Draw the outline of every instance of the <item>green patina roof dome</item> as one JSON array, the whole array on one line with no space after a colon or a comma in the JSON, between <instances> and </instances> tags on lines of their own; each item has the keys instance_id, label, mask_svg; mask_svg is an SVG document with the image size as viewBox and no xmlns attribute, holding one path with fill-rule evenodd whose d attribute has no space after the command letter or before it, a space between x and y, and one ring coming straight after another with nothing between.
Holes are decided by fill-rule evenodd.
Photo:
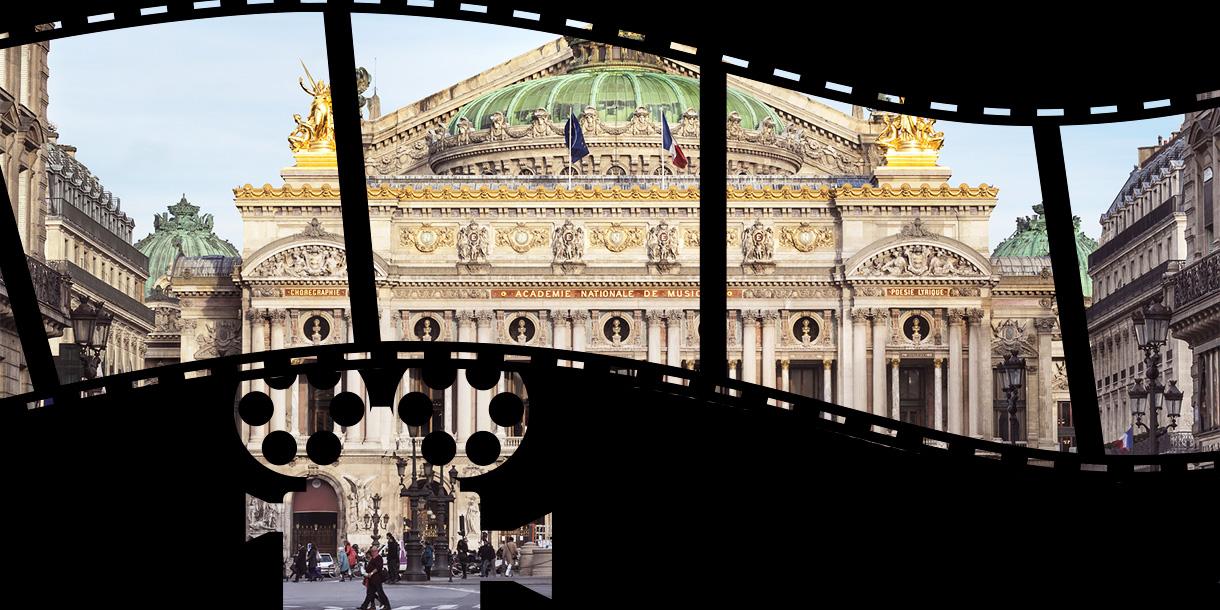
<instances>
[{"instance_id":1,"label":"green patina roof dome","mask_svg":"<svg viewBox=\"0 0 1220 610\"><path fill-rule=\"evenodd\" d=\"M1017 218L1018 229L996 247L992 257L1017 257L1050 256L1050 248L1046 230L1046 221L1043 204L1033 206L1036 216ZM1076 249L1084 296L1092 297L1091 280L1088 275L1088 257L1098 246L1097 242L1083 233L1080 228L1081 222L1080 217L1073 217Z\"/></svg>"},{"instance_id":2,"label":"green patina roof dome","mask_svg":"<svg viewBox=\"0 0 1220 610\"><path fill-rule=\"evenodd\" d=\"M536 108L543 108L549 111L552 121L561 122L574 113L580 115L588 105L596 108L601 121L615 125L627 123L637 108L642 106L649 110L652 119L659 122L663 110L671 126L689 109L699 110L699 80L640 67L586 67L567 74L542 78L515 84L486 94L463 106L449 124L449 133L456 134L458 121L464 116L479 130L491 128L491 114L504 111L510 125L528 125ZM776 112L758 100L736 89L728 88L725 118L735 110L742 118L742 128L757 130L769 115L781 131L784 123Z\"/></svg>"},{"instance_id":3,"label":"green patina roof dome","mask_svg":"<svg viewBox=\"0 0 1220 610\"><path fill-rule=\"evenodd\" d=\"M149 258L149 274L144 293L150 295L159 279L168 274L180 251L185 256L205 256L209 255L238 256L238 251L231 243L218 237L213 230L213 216L209 214L198 215L199 206L188 203L184 194L179 202L168 207L169 213L157 214L154 218L154 232L134 245Z\"/></svg>"}]
</instances>

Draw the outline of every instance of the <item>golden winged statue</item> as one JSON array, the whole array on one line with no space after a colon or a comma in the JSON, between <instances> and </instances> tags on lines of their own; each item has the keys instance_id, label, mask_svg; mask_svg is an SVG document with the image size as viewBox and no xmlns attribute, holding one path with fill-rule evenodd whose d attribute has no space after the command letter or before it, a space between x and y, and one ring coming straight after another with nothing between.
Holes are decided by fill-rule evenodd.
<instances>
[{"instance_id":1,"label":"golden winged statue","mask_svg":"<svg viewBox=\"0 0 1220 610\"><path fill-rule=\"evenodd\" d=\"M308 117L303 119L299 114L293 114L297 125L288 138L290 148L294 153L310 150L322 150L333 151L335 147L333 120L333 111L330 87L322 80L315 81L302 61L302 66L311 83L309 88L304 83L305 77L299 78L299 83L302 89L313 98Z\"/></svg>"}]
</instances>

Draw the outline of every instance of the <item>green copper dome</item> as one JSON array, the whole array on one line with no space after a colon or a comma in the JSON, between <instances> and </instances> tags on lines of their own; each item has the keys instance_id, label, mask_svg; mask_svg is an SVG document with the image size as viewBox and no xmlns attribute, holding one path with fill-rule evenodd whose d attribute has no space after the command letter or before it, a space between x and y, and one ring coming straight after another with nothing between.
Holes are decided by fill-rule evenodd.
<instances>
[{"instance_id":1,"label":"green copper dome","mask_svg":"<svg viewBox=\"0 0 1220 610\"><path fill-rule=\"evenodd\" d=\"M1017 219L1018 228L1012 235L1001 242L994 251L993 257L1019 257L1050 256L1050 249L1046 229L1046 221L1043 204L1032 206L1037 216L1021 217ZM1073 221L1077 254L1084 296L1092 297L1091 280L1088 275L1088 257L1098 246L1097 242L1083 233L1080 228L1081 218L1073 216Z\"/></svg>"},{"instance_id":2,"label":"green copper dome","mask_svg":"<svg viewBox=\"0 0 1220 610\"><path fill-rule=\"evenodd\" d=\"M149 257L149 274L145 291L146 296L152 294L154 286L160 278L168 274L170 269L180 252L185 256L223 255L237 257L239 252L231 243L218 237L213 230L213 216L209 214L198 215L199 206L188 203L184 194L179 202L168 207L169 213L157 214L154 218L154 232L137 242L134 246Z\"/></svg>"},{"instance_id":3,"label":"green copper dome","mask_svg":"<svg viewBox=\"0 0 1220 610\"><path fill-rule=\"evenodd\" d=\"M588 67L566 74L522 82L483 95L461 108L449 125L449 132L456 135L459 119L466 118L479 130L491 128L491 114L504 111L510 125L529 125L535 109L544 108L549 112L552 121L561 122L574 113L580 115L588 105L596 108L601 121L615 126L627 123L637 108L642 106L648 110L653 120L659 122L663 110L671 126L689 109L699 110L699 83L696 79L643 68L617 67ZM741 127L750 130L758 129L766 117L770 116L779 130L784 124L776 112L758 100L735 89L728 88L726 114L714 120L719 123L734 110L742 117Z\"/></svg>"}]
</instances>

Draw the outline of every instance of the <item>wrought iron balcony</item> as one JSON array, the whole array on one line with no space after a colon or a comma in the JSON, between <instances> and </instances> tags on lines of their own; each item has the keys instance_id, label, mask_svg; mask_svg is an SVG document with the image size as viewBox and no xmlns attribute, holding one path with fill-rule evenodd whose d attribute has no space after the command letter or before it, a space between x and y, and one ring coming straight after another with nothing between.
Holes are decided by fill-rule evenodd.
<instances>
[{"instance_id":1,"label":"wrought iron balcony","mask_svg":"<svg viewBox=\"0 0 1220 610\"><path fill-rule=\"evenodd\" d=\"M71 280L47 264L27 255L27 262L36 297L47 329L48 336L59 336L68 323ZM5 283L3 277L0 277L0 292L7 301L8 295L8 287Z\"/></svg>"},{"instance_id":2,"label":"wrought iron balcony","mask_svg":"<svg viewBox=\"0 0 1220 610\"><path fill-rule=\"evenodd\" d=\"M1217 292L1220 288L1220 252L1213 252L1207 256L1185 267L1174 276L1173 281L1174 290L1173 309L1178 310Z\"/></svg>"}]
</instances>

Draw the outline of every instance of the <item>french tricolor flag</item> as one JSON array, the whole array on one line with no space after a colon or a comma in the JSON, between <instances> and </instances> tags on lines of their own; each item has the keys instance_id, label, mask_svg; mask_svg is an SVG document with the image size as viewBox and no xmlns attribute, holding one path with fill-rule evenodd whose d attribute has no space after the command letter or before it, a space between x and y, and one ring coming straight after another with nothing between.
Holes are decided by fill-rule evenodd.
<instances>
[{"instance_id":1,"label":"french tricolor flag","mask_svg":"<svg viewBox=\"0 0 1220 610\"><path fill-rule=\"evenodd\" d=\"M1116 450L1123 453L1130 452L1134 444L1133 433L1133 427L1132 425L1121 438L1112 443Z\"/></svg>"},{"instance_id":2,"label":"french tricolor flag","mask_svg":"<svg viewBox=\"0 0 1220 610\"><path fill-rule=\"evenodd\" d=\"M664 112L662 112L663 149L669 153L673 159L673 165L679 168L684 168L688 165L688 161L679 145L677 144L670 131Z\"/></svg>"}]
</instances>

